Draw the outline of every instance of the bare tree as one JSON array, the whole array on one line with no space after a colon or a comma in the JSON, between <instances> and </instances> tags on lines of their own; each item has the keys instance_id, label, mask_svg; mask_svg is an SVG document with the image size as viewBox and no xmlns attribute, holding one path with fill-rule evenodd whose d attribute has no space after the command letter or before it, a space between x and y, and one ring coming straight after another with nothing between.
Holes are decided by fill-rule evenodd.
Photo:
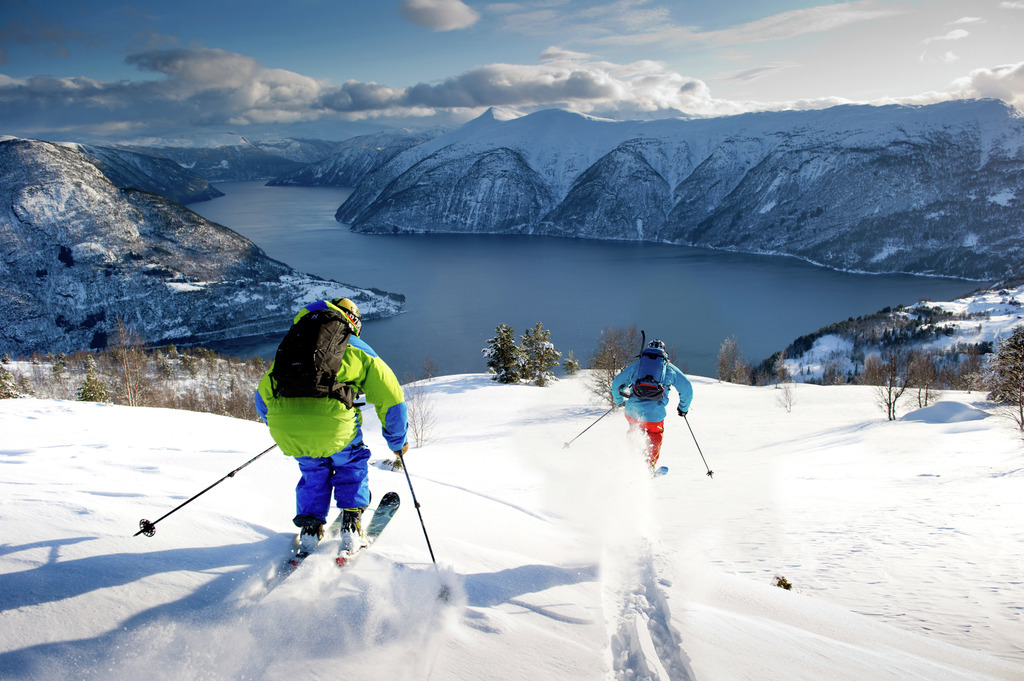
<instances>
[{"instance_id":1,"label":"bare tree","mask_svg":"<svg viewBox=\"0 0 1024 681\"><path fill-rule=\"evenodd\" d=\"M145 387L144 374L146 363L146 354L139 334L124 324L119 317L116 322L116 336L114 346L111 353L119 370L120 393L128 406L140 406Z\"/></svg>"},{"instance_id":2,"label":"bare tree","mask_svg":"<svg viewBox=\"0 0 1024 681\"><path fill-rule=\"evenodd\" d=\"M861 380L866 384L876 386L878 403L890 421L895 420L897 412L897 403L907 389L906 373L907 369L907 351L901 347L889 347L882 350L881 355L871 355L865 361L865 368Z\"/></svg>"},{"instance_id":3,"label":"bare tree","mask_svg":"<svg viewBox=\"0 0 1024 681\"><path fill-rule=\"evenodd\" d=\"M437 366L429 356L429 354L425 354L422 372L424 379L431 380L438 374L438 370Z\"/></svg>"},{"instance_id":4,"label":"bare tree","mask_svg":"<svg viewBox=\"0 0 1024 681\"><path fill-rule=\"evenodd\" d=\"M408 413L408 430L413 446L418 448L423 446L429 439L437 423L436 411L432 393L425 389L423 382L413 381L407 381L403 388L405 402ZM392 465L397 469L400 465L400 460L396 459Z\"/></svg>"},{"instance_id":5,"label":"bare tree","mask_svg":"<svg viewBox=\"0 0 1024 681\"><path fill-rule=\"evenodd\" d=\"M1019 429L1024 431L1024 327L1018 327L1012 335L1000 342L989 373L990 399L1003 405L1005 411L1017 424Z\"/></svg>"},{"instance_id":6,"label":"bare tree","mask_svg":"<svg viewBox=\"0 0 1024 681\"><path fill-rule=\"evenodd\" d=\"M826 358L822 366L822 383L825 385L843 385L847 383L847 376L846 372L847 360L847 355L841 351L836 350L830 353Z\"/></svg>"},{"instance_id":7,"label":"bare tree","mask_svg":"<svg viewBox=\"0 0 1024 681\"><path fill-rule=\"evenodd\" d=\"M774 371L777 384L787 384L791 382L791 373L786 362L787 355L785 351L781 351L778 355L773 365L773 371Z\"/></svg>"},{"instance_id":8,"label":"bare tree","mask_svg":"<svg viewBox=\"0 0 1024 681\"><path fill-rule=\"evenodd\" d=\"M907 369L907 380L908 386L916 391L919 408L924 408L933 403L941 396L941 392L938 388L939 380L939 369L934 356L928 352L914 350L908 354Z\"/></svg>"},{"instance_id":9,"label":"bare tree","mask_svg":"<svg viewBox=\"0 0 1024 681\"><path fill-rule=\"evenodd\" d=\"M734 335L723 341L718 357L716 377L721 381L736 383L750 384L751 368L743 360L738 341Z\"/></svg>"},{"instance_id":10,"label":"bare tree","mask_svg":"<svg viewBox=\"0 0 1024 681\"><path fill-rule=\"evenodd\" d=\"M776 396L776 403L787 411L787 413L791 413L792 411L795 400L795 388L793 382L787 382L778 386L779 390Z\"/></svg>"},{"instance_id":11,"label":"bare tree","mask_svg":"<svg viewBox=\"0 0 1024 681\"><path fill-rule=\"evenodd\" d=\"M611 389L615 376L641 352L642 337L635 325L628 328L620 328L607 327L602 331L595 349L591 356L588 368L592 370L588 377L587 385L591 392L604 402L612 404Z\"/></svg>"}]
</instances>

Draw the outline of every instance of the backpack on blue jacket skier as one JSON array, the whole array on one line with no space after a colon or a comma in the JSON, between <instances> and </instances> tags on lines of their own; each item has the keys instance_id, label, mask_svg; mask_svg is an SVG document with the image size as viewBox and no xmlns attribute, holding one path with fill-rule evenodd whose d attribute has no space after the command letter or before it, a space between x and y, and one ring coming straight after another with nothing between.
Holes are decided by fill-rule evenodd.
<instances>
[{"instance_id":1,"label":"backpack on blue jacket skier","mask_svg":"<svg viewBox=\"0 0 1024 681\"><path fill-rule=\"evenodd\" d=\"M631 387L631 393L633 397L644 400L660 401L664 395L665 389L665 378L668 361L667 354L664 349L653 345L653 343L642 351L637 367L636 378Z\"/></svg>"}]
</instances>

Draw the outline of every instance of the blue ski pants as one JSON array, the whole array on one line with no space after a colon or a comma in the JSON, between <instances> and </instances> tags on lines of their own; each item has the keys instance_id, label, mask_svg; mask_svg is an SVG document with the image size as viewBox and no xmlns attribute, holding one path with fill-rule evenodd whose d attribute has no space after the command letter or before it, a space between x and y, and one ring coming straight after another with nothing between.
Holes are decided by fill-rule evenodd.
<instances>
[{"instance_id":1,"label":"blue ski pants","mask_svg":"<svg viewBox=\"0 0 1024 681\"><path fill-rule=\"evenodd\" d=\"M347 448L329 457L295 457L301 471L301 477L296 487L296 506L297 514L293 521L299 527L316 522L325 523L330 506L332 490L338 509L365 508L371 502L368 481L368 461L371 451L361 443Z\"/></svg>"}]
</instances>

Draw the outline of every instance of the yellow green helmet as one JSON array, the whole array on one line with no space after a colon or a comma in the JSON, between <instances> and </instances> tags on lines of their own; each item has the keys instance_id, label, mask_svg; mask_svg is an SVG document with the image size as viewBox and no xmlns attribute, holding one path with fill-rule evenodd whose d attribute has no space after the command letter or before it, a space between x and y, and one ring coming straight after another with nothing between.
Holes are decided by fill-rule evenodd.
<instances>
[{"instance_id":1,"label":"yellow green helmet","mask_svg":"<svg viewBox=\"0 0 1024 681\"><path fill-rule=\"evenodd\" d=\"M348 319L355 335L359 336L361 332L361 316L357 305L351 300L347 298L338 298L331 301L333 305L337 307L343 311Z\"/></svg>"}]
</instances>

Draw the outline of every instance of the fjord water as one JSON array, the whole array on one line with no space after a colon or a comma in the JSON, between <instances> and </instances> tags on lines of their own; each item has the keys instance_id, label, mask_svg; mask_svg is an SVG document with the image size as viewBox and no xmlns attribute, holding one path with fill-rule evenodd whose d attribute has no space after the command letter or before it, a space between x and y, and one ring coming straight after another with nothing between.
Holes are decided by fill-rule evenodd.
<instances>
[{"instance_id":1,"label":"fjord water","mask_svg":"<svg viewBox=\"0 0 1024 681\"><path fill-rule=\"evenodd\" d=\"M403 314L365 323L363 337L389 362L401 379L420 376L427 356L439 374L487 371L481 351L499 323L511 324L519 335L539 321L550 331L554 346L586 363L603 328L635 326L675 349L679 366L689 373L714 377L717 355L724 339L735 335L745 359L756 364L800 336L833 322L924 299L945 300L967 293L978 284L961 280L900 275L868 275L837 272L786 257L746 255L665 245L517 236L469 235L365 235L352 232L333 218L351 189L308 187L268 187L259 182L218 183L226 196L190 206L194 211L251 239L273 257L299 270L359 287L373 287L407 296ZM217 348L239 355L272 357L280 337L236 341Z\"/></svg>"}]
</instances>

